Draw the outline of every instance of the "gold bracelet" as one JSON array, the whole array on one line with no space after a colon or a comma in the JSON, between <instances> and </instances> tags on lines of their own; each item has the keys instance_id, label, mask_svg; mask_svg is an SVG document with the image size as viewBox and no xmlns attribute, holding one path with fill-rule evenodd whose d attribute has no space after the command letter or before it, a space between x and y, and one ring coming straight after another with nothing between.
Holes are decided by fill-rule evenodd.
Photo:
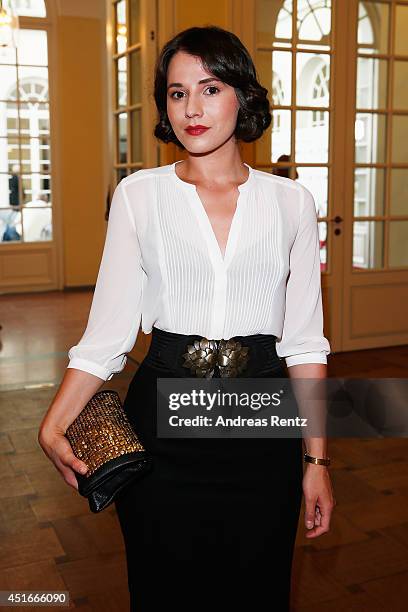
<instances>
[{"instance_id":1,"label":"gold bracelet","mask_svg":"<svg viewBox=\"0 0 408 612\"><path fill-rule=\"evenodd\" d=\"M310 455L305 452L304 455L304 462L307 462L312 463L318 465L323 465L327 466L330 465L330 458L320 458L314 457Z\"/></svg>"}]
</instances>

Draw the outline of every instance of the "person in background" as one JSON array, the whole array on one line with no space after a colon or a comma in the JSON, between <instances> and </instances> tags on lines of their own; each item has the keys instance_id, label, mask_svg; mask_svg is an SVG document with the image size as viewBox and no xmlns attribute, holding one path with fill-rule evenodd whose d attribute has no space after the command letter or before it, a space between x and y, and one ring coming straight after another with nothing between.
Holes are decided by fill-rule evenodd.
<instances>
[{"instance_id":1,"label":"person in background","mask_svg":"<svg viewBox=\"0 0 408 612\"><path fill-rule=\"evenodd\" d=\"M285 167L284 166L280 167L275 167L273 170L273 174L284 177L291 178L289 174L290 168L290 166ZM290 161L290 157L286 154L282 154L278 159L277 162L288 162ZM295 168L295 180L299 179L299 175L296 169Z\"/></svg>"},{"instance_id":2,"label":"person in background","mask_svg":"<svg viewBox=\"0 0 408 612\"><path fill-rule=\"evenodd\" d=\"M20 205L19 182L20 184L19 168L18 164L14 164L12 167L11 177L9 179L9 204L12 206L18 206Z\"/></svg>"},{"instance_id":3,"label":"person in background","mask_svg":"<svg viewBox=\"0 0 408 612\"><path fill-rule=\"evenodd\" d=\"M17 230L16 226L20 216L19 212L20 208L20 195L19 186L20 180L19 171L20 169L18 164L13 164L11 170L11 176L9 179L9 204L12 209L6 210L0 210L0 221L2 221L1 234L1 239L3 242L10 241L21 241L21 236Z\"/></svg>"}]
</instances>

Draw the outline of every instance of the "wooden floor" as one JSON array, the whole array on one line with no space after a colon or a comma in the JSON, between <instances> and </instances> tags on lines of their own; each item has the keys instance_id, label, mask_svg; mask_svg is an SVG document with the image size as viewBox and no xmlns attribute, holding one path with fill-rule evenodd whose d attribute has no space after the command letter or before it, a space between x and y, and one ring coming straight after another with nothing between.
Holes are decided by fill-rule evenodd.
<instances>
[{"instance_id":1,"label":"wooden floor","mask_svg":"<svg viewBox=\"0 0 408 612\"><path fill-rule=\"evenodd\" d=\"M0 590L69 590L72 607L85 611L126 612L129 608L124 547L117 517L113 505L98 515L90 513L87 501L66 484L37 443L38 425L53 396L68 362L67 349L78 341L84 329L91 300L91 292L52 293L1 296L0 407ZM359 612L406 612L408 603L408 438L367 439L343 439L329 439L332 480L337 501L330 532L312 541L304 537L303 506L301 513L294 562L292 597L294 612L354 611ZM329 356L329 377L407 377L408 346L346 353ZM106 383L103 387L116 389L123 398L137 364L129 360L125 370ZM3 610L31 609L10 607Z\"/></svg>"}]
</instances>

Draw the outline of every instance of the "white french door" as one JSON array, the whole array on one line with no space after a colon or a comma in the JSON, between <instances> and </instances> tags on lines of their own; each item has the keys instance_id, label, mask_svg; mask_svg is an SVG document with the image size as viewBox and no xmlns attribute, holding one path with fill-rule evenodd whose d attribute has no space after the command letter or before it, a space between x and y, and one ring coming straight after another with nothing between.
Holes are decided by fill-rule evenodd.
<instances>
[{"instance_id":1,"label":"white french door","mask_svg":"<svg viewBox=\"0 0 408 612\"><path fill-rule=\"evenodd\" d=\"M235 4L234 21L237 33L249 49L255 61L260 81L268 88L273 118L271 127L261 140L244 147L245 156L257 168L287 176L304 184L314 194L319 223L325 327L333 352L374 347L404 344L408 341L404 303L408 292L408 89L406 85L408 81L408 2L397 0L370 1L308 0L246 0Z\"/></svg>"}]
</instances>

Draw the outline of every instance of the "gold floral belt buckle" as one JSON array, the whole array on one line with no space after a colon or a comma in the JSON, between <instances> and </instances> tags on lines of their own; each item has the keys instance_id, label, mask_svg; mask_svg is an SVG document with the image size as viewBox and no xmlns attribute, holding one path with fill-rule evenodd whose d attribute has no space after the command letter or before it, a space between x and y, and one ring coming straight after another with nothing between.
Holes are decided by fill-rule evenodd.
<instances>
[{"instance_id":1,"label":"gold floral belt buckle","mask_svg":"<svg viewBox=\"0 0 408 612\"><path fill-rule=\"evenodd\" d=\"M232 339L226 340L211 340L204 337L203 338L194 340L193 344L189 344L186 348L187 352L182 355L185 359L182 366L190 369L193 375L200 377L211 378L215 376L226 377L234 377L242 373L247 368L249 356L249 346L244 346L238 341Z\"/></svg>"}]
</instances>

